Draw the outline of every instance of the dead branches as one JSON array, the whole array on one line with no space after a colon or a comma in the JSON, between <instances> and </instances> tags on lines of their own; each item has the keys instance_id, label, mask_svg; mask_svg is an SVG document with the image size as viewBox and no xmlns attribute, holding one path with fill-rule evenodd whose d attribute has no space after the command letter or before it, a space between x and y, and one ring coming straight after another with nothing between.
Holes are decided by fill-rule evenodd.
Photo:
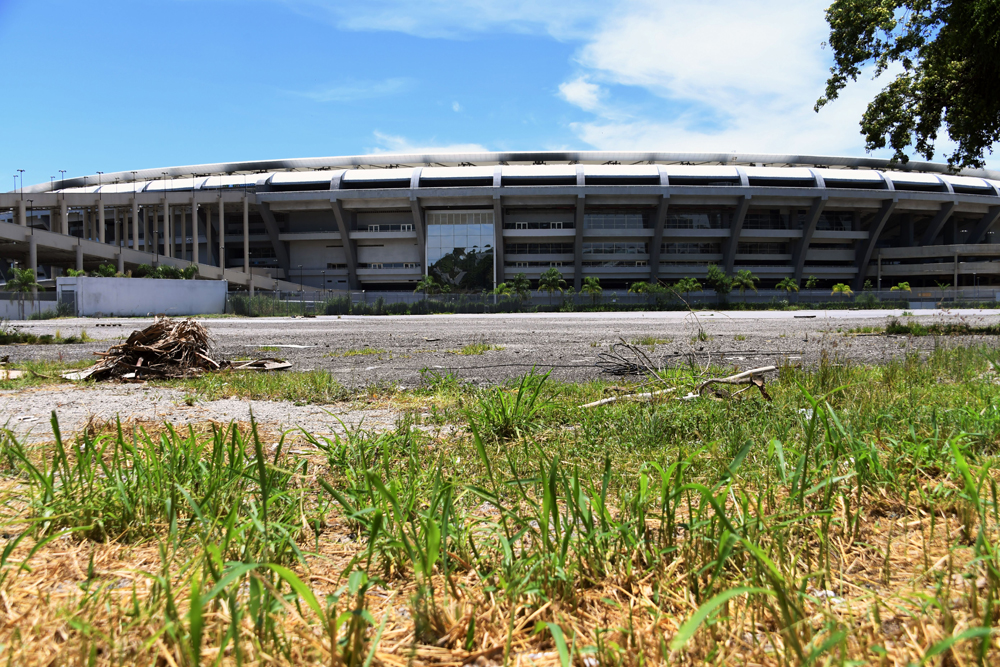
<instances>
[{"instance_id":1,"label":"dead branches","mask_svg":"<svg viewBox=\"0 0 1000 667\"><path fill-rule=\"evenodd\" d=\"M749 370L723 378L710 378L701 383L693 393L700 396L707 390L720 397L725 398L738 395L752 386L756 386L767 401L772 400L765 388L763 373L777 371L777 366L767 366ZM728 392L714 388L714 384L745 385L749 386L732 394Z\"/></svg>"},{"instance_id":2,"label":"dead branches","mask_svg":"<svg viewBox=\"0 0 1000 667\"><path fill-rule=\"evenodd\" d=\"M87 370L73 374L73 379L91 378L98 381L116 379L163 379L196 377L207 371L216 371L223 367L221 363L212 358L210 351L211 342L206 328L193 320L174 321L166 318L156 320L151 326L133 332L125 342L111 347L105 352L95 354L103 358Z\"/></svg>"}]
</instances>

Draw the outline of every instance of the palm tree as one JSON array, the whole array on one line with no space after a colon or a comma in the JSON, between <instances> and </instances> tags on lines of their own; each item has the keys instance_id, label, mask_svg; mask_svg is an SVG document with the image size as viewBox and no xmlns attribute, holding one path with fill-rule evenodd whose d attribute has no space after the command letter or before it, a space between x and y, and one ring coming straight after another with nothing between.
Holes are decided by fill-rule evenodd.
<instances>
[{"instance_id":1,"label":"palm tree","mask_svg":"<svg viewBox=\"0 0 1000 667\"><path fill-rule=\"evenodd\" d=\"M12 271L12 277L6 282L6 290L12 293L10 300L13 301L15 293L18 296L20 319L25 319L24 308L24 295L28 293L33 293L39 289L43 289L38 284L34 270L29 268L21 269L14 268Z\"/></svg>"},{"instance_id":2,"label":"palm tree","mask_svg":"<svg viewBox=\"0 0 1000 667\"><path fill-rule=\"evenodd\" d=\"M646 282L640 281L636 281L631 284L628 289L628 293L635 293L640 294L650 292L654 284Z\"/></svg>"},{"instance_id":3,"label":"palm tree","mask_svg":"<svg viewBox=\"0 0 1000 667\"><path fill-rule=\"evenodd\" d=\"M551 267L542 274L539 279L538 288L539 292L546 291L549 295L551 305L552 293L557 292L564 293L567 284L558 268Z\"/></svg>"},{"instance_id":4,"label":"palm tree","mask_svg":"<svg viewBox=\"0 0 1000 667\"><path fill-rule=\"evenodd\" d=\"M531 285L530 281L523 272L515 275L515 276L511 284L512 291L522 300L526 299L530 296Z\"/></svg>"},{"instance_id":5,"label":"palm tree","mask_svg":"<svg viewBox=\"0 0 1000 667\"><path fill-rule=\"evenodd\" d=\"M911 287L909 283L904 281L899 283L896 285L890 288L890 291L904 291L909 292L911 291Z\"/></svg>"},{"instance_id":6,"label":"palm tree","mask_svg":"<svg viewBox=\"0 0 1000 667\"><path fill-rule=\"evenodd\" d=\"M746 303L745 292L748 289L752 289L756 294L757 290L755 284L761 280L748 269L741 269L732 279L732 283L733 287L737 288L739 292L744 299L744 303Z\"/></svg>"},{"instance_id":7,"label":"palm tree","mask_svg":"<svg viewBox=\"0 0 1000 667\"><path fill-rule=\"evenodd\" d=\"M589 276L584 278L583 283L581 288L581 292L590 294L594 305L596 305L598 299L604 290L600 285L600 281L598 277L594 276Z\"/></svg>"},{"instance_id":8,"label":"palm tree","mask_svg":"<svg viewBox=\"0 0 1000 667\"><path fill-rule=\"evenodd\" d=\"M440 286L434 276L428 274L421 278L413 292L424 291L424 298L426 299L428 294L434 294L440 292Z\"/></svg>"},{"instance_id":9,"label":"palm tree","mask_svg":"<svg viewBox=\"0 0 1000 667\"><path fill-rule=\"evenodd\" d=\"M846 297L849 297L853 295L853 291L850 286L844 283L837 283L832 287L831 295L842 294Z\"/></svg>"},{"instance_id":10,"label":"palm tree","mask_svg":"<svg viewBox=\"0 0 1000 667\"><path fill-rule=\"evenodd\" d=\"M793 292L799 292L799 287L794 278L786 277L777 283L776 287L777 289L786 291L789 295Z\"/></svg>"},{"instance_id":11,"label":"palm tree","mask_svg":"<svg viewBox=\"0 0 1000 667\"><path fill-rule=\"evenodd\" d=\"M492 290L492 294L499 296L511 296L514 292L512 286L505 282L501 282Z\"/></svg>"},{"instance_id":12,"label":"palm tree","mask_svg":"<svg viewBox=\"0 0 1000 667\"><path fill-rule=\"evenodd\" d=\"M703 288L700 282L696 278L690 277L684 277L678 281L674 287L674 291L687 296L694 291L699 291Z\"/></svg>"}]
</instances>

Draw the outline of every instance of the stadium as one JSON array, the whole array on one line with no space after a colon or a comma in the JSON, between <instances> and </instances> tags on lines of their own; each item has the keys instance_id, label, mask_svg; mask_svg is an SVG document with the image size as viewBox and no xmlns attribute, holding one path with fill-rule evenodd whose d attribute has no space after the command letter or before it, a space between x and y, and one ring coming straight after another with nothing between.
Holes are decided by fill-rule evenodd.
<instances>
[{"instance_id":1,"label":"stadium","mask_svg":"<svg viewBox=\"0 0 1000 667\"><path fill-rule=\"evenodd\" d=\"M106 173L47 181L0 194L0 268L30 267L49 280L67 268L88 269L110 262L123 272L143 264L196 265L201 279L225 278L233 289L317 289L411 290L428 273L457 290L486 290L521 273L534 280L553 266L578 291L585 277L596 276L604 287L624 288L637 281L675 281L683 277L703 278L712 263L731 273L748 268L769 288L784 279L885 288L904 280L915 286L1000 284L1000 244L993 228L1000 217L1000 172L970 169L957 174L941 163L892 164L880 159L811 156L614 152L588 152L498 152L455 154L392 154L225 163Z\"/></svg>"}]
</instances>

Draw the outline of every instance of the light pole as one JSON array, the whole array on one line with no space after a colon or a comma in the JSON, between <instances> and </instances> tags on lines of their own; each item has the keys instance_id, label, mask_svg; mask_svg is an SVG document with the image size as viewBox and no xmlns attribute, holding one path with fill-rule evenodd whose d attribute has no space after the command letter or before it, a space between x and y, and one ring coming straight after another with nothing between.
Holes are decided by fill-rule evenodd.
<instances>
[{"instance_id":1,"label":"light pole","mask_svg":"<svg viewBox=\"0 0 1000 667\"><path fill-rule=\"evenodd\" d=\"M60 189L64 188L65 175L66 171L67 170L61 169L57 171L59 171L61 175L61 184Z\"/></svg>"},{"instance_id":2,"label":"light pole","mask_svg":"<svg viewBox=\"0 0 1000 667\"><path fill-rule=\"evenodd\" d=\"M19 172L20 176L20 197L23 201L23 174L25 170L23 169L18 169L17 171Z\"/></svg>"},{"instance_id":3,"label":"light pole","mask_svg":"<svg viewBox=\"0 0 1000 667\"><path fill-rule=\"evenodd\" d=\"M33 237L34 226L33 215L33 198L28 200L29 206L29 214L28 218L30 222L31 233Z\"/></svg>"},{"instance_id":4,"label":"light pole","mask_svg":"<svg viewBox=\"0 0 1000 667\"><path fill-rule=\"evenodd\" d=\"M50 176L50 191L54 191L54 176Z\"/></svg>"},{"instance_id":5,"label":"light pole","mask_svg":"<svg viewBox=\"0 0 1000 667\"><path fill-rule=\"evenodd\" d=\"M131 171L132 176L133 188L133 195L135 194L136 190L136 178L137 172L135 171Z\"/></svg>"}]
</instances>

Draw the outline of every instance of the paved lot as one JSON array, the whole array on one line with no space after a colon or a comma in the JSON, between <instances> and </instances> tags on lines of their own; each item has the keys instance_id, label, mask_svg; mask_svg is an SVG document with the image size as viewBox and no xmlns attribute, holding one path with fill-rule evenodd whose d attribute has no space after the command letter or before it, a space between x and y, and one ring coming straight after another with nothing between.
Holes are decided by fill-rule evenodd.
<instances>
[{"instance_id":1,"label":"paved lot","mask_svg":"<svg viewBox=\"0 0 1000 667\"><path fill-rule=\"evenodd\" d=\"M492 383L520 375L532 367L553 371L554 379L585 380L601 376L593 362L611 343L652 338L660 340L651 356L668 364L686 363L692 355L702 364L708 359L742 369L788 360L806 365L818 363L822 349L835 358L877 364L914 350L931 350L936 342L931 338L844 335L854 327L883 325L889 317L902 316L900 311L769 311L761 312L702 312L697 319L684 312L640 313L584 313L495 315L357 316L304 318L202 319L214 338L219 353L225 357L278 356L294 362L296 370L321 369L330 371L343 383L354 387L387 380L412 387L421 381L422 372L449 372L476 383ZM1 350L15 361L27 358L87 359L152 320L138 319L68 319L17 324L22 328L39 334L60 332L64 337L84 330L98 342L77 345L9 346ZM1000 322L1000 311L986 310L926 311L915 311L920 321L963 321L976 325ZM502 347L479 355L457 354L464 346L481 342ZM997 337L953 337L943 343L953 345L983 341L1000 345ZM697 340L699 322L709 340ZM374 354L350 354L366 348L382 351Z\"/></svg>"}]
</instances>

